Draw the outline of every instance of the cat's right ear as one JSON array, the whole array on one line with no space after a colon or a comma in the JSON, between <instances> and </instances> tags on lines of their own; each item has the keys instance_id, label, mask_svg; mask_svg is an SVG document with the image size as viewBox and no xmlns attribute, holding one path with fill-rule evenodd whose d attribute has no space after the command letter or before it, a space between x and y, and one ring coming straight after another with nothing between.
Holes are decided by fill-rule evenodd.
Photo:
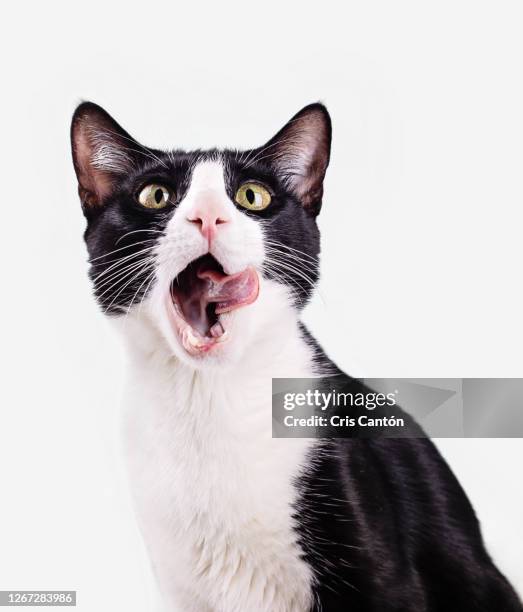
<instances>
[{"instance_id":1,"label":"cat's right ear","mask_svg":"<svg viewBox=\"0 0 523 612\"><path fill-rule=\"evenodd\" d=\"M106 111L99 106L91 102L83 102L76 110L73 116L71 127L71 141L73 162L77 177L79 194L84 213L88 216L100 208L111 194L118 179L131 171L134 165L134 154L144 148L118 125Z\"/></svg>"}]
</instances>

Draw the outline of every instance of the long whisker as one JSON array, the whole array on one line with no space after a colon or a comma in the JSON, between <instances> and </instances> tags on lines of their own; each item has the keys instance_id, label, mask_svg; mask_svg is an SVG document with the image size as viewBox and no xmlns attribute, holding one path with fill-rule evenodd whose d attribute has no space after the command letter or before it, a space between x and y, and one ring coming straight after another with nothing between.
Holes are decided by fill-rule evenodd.
<instances>
[{"instance_id":1,"label":"long whisker","mask_svg":"<svg viewBox=\"0 0 523 612\"><path fill-rule=\"evenodd\" d=\"M136 233L145 232L156 233L161 234L165 233L163 231L152 229L137 229L139 230L134 230L126 233L119 237L115 243L115 246L123 239L128 236Z\"/></svg>"},{"instance_id":2,"label":"long whisker","mask_svg":"<svg viewBox=\"0 0 523 612\"><path fill-rule=\"evenodd\" d=\"M296 252L302 256L311 260L320 263L318 258L298 249L291 247L281 242L265 238L264 242L268 244Z\"/></svg>"},{"instance_id":3,"label":"long whisker","mask_svg":"<svg viewBox=\"0 0 523 612\"><path fill-rule=\"evenodd\" d=\"M138 307L138 312L142 312L142 305L146 295L149 293L149 290L156 277L156 269L151 275L151 279L148 283L143 293L142 298L140 301L140 305Z\"/></svg>"},{"instance_id":4,"label":"long whisker","mask_svg":"<svg viewBox=\"0 0 523 612\"><path fill-rule=\"evenodd\" d=\"M316 273L318 266L316 263L310 262L298 256L293 253L286 252L282 250L271 247L265 247L266 252L274 254L279 255L285 259L291 260L292 263L297 266L303 268L306 272Z\"/></svg>"},{"instance_id":5,"label":"long whisker","mask_svg":"<svg viewBox=\"0 0 523 612\"><path fill-rule=\"evenodd\" d=\"M296 282L289 276L280 270L276 271L269 264L265 263L262 266L264 271L268 277L278 281L287 287L291 293L293 299L302 304L303 300L296 288ZM289 280L283 280L282 277L287 279Z\"/></svg>"},{"instance_id":6,"label":"long whisker","mask_svg":"<svg viewBox=\"0 0 523 612\"><path fill-rule=\"evenodd\" d=\"M113 286L117 284L127 275L132 272L145 262L148 259L143 257L136 261L131 262L122 269L116 271L104 280L103 282L96 285L96 289L99 290L106 286L110 283L113 283Z\"/></svg>"},{"instance_id":7,"label":"long whisker","mask_svg":"<svg viewBox=\"0 0 523 612\"><path fill-rule=\"evenodd\" d=\"M155 276L156 271L153 267L153 270L148 274L139 286L132 298L126 312L125 319L125 323L127 322L127 318L129 314L135 300L143 286ZM139 306L139 311L141 311L141 306L148 290L150 285L150 281L147 287L144 291L141 298Z\"/></svg>"},{"instance_id":8,"label":"long whisker","mask_svg":"<svg viewBox=\"0 0 523 612\"><path fill-rule=\"evenodd\" d=\"M110 274L100 279L100 275L92 280L92 281L97 291L98 290L110 283L125 275L136 266L140 264L140 262L145 260L149 255L143 255L132 259L126 262L122 262L122 264L114 267Z\"/></svg>"},{"instance_id":9,"label":"long whisker","mask_svg":"<svg viewBox=\"0 0 523 612\"><path fill-rule=\"evenodd\" d=\"M156 272L154 269L150 276L151 277L144 291L143 292L139 305L138 310L139 314L141 311L143 302L150 289L151 285L154 281L156 277Z\"/></svg>"},{"instance_id":10,"label":"long whisker","mask_svg":"<svg viewBox=\"0 0 523 612\"><path fill-rule=\"evenodd\" d=\"M295 273L305 280L313 287L315 287L315 282L313 278L312 278L301 269L293 265L292 262L288 262L286 259L277 256L273 254L267 258L268 260L283 266L289 271Z\"/></svg>"},{"instance_id":11,"label":"long whisker","mask_svg":"<svg viewBox=\"0 0 523 612\"><path fill-rule=\"evenodd\" d=\"M105 308L104 313L107 313L115 301L124 290L127 287L139 277L141 273L145 270L151 265L152 261L149 260L143 265L144 266L137 271L120 289L113 298L109 305Z\"/></svg>"},{"instance_id":12,"label":"long whisker","mask_svg":"<svg viewBox=\"0 0 523 612\"><path fill-rule=\"evenodd\" d=\"M94 283L100 278L116 268L117 268L129 262L129 260L133 259L143 254L151 251L153 247L149 247L130 254L122 258L118 259L97 275L93 280Z\"/></svg>"},{"instance_id":13,"label":"long whisker","mask_svg":"<svg viewBox=\"0 0 523 612\"><path fill-rule=\"evenodd\" d=\"M155 237L147 240L132 243L123 247L107 252L101 255L88 260L90 264L101 259L109 256L117 252L128 249L132 247L137 245L144 244L155 241Z\"/></svg>"},{"instance_id":14,"label":"long whisker","mask_svg":"<svg viewBox=\"0 0 523 612\"><path fill-rule=\"evenodd\" d=\"M91 268L100 268L107 265L119 262L125 261L132 256L144 251L141 248L140 250L129 254L122 257L116 257L103 262L99 262L95 264L91 264ZM147 250L151 250L154 248L154 244L144 249Z\"/></svg>"},{"instance_id":15,"label":"long whisker","mask_svg":"<svg viewBox=\"0 0 523 612\"><path fill-rule=\"evenodd\" d=\"M312 279L301 271L290 264L286 261L278 258L274 256L269 256L265 258L268 263L272 263L276 268L280 269L284 269L293 274L303 279L311 288L315 290L318 295L323 303L325 304L325 301L322 295L317 288L315 283L313 279Z\"/></svg>"}]
</instances>

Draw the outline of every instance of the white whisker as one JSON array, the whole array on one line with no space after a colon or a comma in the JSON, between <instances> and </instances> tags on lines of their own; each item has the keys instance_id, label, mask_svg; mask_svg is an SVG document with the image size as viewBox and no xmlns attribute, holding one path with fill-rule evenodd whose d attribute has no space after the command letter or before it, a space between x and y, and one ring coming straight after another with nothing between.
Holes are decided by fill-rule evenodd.
<instances>
[{"instance_id":1,"label":"white whisker","mask_svg":"<svg viewBox=\"0 0 523 612\"><path fill-rule=\"evenodd\" d=\"M107 313L116 300L123 291L127 287L138 278L143 271L146 270L149 265L151 265L151 261L148 261L143 265L144 266L137 271L120 289L113 298L109 305L105 308L104 313Z\"/></svg>"},{"instance_id":2,"label":"white whisker","mask_svg":"<svg viewBox=\"0 0 523 612\"><path fill-rule=\"evenodd\" d=\"M128 274L133 271L149 258L143 257L138 260L129 263L125 267L114 272L101 283L96 283L96 289L98 290L102 288L107 286L108 283L118 284L122 277L124 277Z\"/></svg>"},{"instance_id":3,"label":"white whisker","mask_svg":"<svg viewBox=\"0 0 523 612\"><path fill-rule=\"evenodd\" d=\"M122 265L127 263L131 260L143 254L151 251L153 247L152 246L146 248L130 254L122 258L118 259L101 272L97 276L92 279L94 283L100 278L104 276L112 270L118 268Z\"/></svg>"},{"instance_id":4,"label":"white whisker","mask_svg":"<svg viewBox=\"0 0 523 612\"><path fill-rule=\"evenodd\" d=\"M150 239L133 243L105 253L104 254L91 259L89 259L89 263L93 264L93 262L98 260L109 256L115 253L132 247L133 246L155 241L157 239L151 238L153 239ZM99 265L103 265L103 262L102 264Z\"/></svg>"},{"instance_id":5,"label":"white whisker","mask_svg":"<svg viewBox=\"0 0 523 612\"><path fill-rule=\"evenodd\" d=\"M139 230L134 230L126 233L119 237L115 243L116 246L122 239L123 239L128 236L136 233L145 232L156 233L161 234L165 233L163 231L152 229L137 229Z\"/></svg>"}]
</instances>

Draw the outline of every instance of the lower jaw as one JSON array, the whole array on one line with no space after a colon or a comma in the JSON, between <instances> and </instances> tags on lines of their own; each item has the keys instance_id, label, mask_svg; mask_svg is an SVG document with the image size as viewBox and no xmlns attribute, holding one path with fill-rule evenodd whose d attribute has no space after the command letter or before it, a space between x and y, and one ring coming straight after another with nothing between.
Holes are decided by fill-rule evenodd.
<instances>
[{"instance_id":1,"label":"lower jaw","mask_svg":"<svg viewBox=\"0 0 523 612\"><path fill-rule=\"evenodd\" d=\"M177 311L178 309L175 303L171 300L169 295L167 306L169 320L173 331L184 350L187 354L193 357L202 357L218 349L222 344L228 340L228 333L226 329L219 337L203 336L189 324Z\"/></svg>"},{"instance_id":2,"label":"lower jaw","mask_svg":"<svg viewBox=\"0 0 523 612\"><path fill-rule=\"evenodd\" d=\"M250 304L258 298L259 290L259 276L255 269L251 266L238 273L230 275L225 274L219 263L210 255L193 263L193 267L189 266L172 281L166 298L171 328L184 351L191 357L201 357L217 350L229 337L223 323L228 323L231 312Z\"/></svg>"}]
</instances>

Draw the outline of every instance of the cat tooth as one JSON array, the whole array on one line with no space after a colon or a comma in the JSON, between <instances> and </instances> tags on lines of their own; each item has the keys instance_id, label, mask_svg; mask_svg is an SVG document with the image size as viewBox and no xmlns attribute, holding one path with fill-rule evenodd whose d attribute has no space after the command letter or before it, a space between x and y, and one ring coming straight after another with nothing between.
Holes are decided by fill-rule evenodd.
<instances>
[{"instance_id":1,"label":"cat tooth","mask_svg":"<svg viewBox=\"0 0 523 612\"><path fill-rule=\"evenodd\" d=\"M210 335L214 338L218 338L224 335L225 331L220 321L218 321L211 327L209 331Z\"/></svg>"},{"instance_id":2,"label":"cat tooth","mask_svg":"<svg viewBox=\"0 0 523 612\"><path fill-rule=\"evenodd\" d=\"M228 338L228 331L226 330L224 330L222 334L218 337L215 340L216 343L220 343L224 341Z\"/></svg>"},{"instance_id":3,"label":"cat tooth","mask_svg":"<svg viewBox=\"0 0 523 612\"><path fill-rule=\"evenodd\" d=\"M200 338L193 333L192 329L188 329L186 338L189 345L195 348L200 348L205 343L202 343Z\"/></svg>"}]
</instances>

